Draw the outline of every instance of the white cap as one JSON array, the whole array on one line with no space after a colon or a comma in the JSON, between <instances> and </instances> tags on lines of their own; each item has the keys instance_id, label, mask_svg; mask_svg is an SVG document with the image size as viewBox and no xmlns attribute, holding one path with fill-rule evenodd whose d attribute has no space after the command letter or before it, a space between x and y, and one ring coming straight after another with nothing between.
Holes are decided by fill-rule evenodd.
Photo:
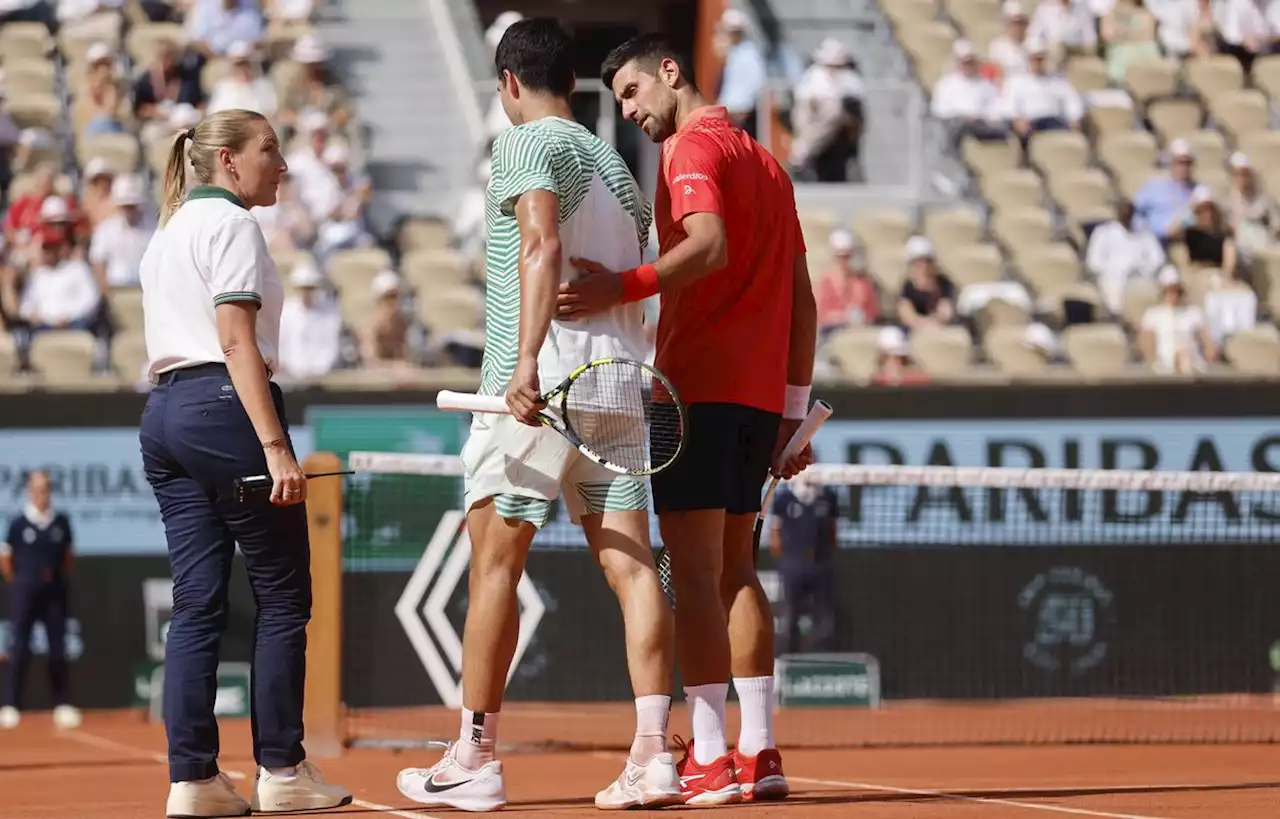
<instances>
[{"instance_id":1,"label":"white cap","mask_svg":"<svg viewBox=\"0 0 1280 819\"><path fill-rule=\"evenodd\" d=\"M330 51L326 44L317 35L311 34L299 38L295 43L291 53L292 59L297 62L307 64L313 64L323 62L330 58Z\"/></svg>"},{"instance_id":2,"label":"white cap","mask_svg":"<svg viewBox=\"0 0 1280 819\"><path fill-rule=\"evenodd\" d=\"M189 103L181 103L176 105L171 109L168 121L169 126L175 130L184 131L197 126L202 120L199 110Z\"/></svg>"},{"instance_id":3,"label":"white cap","mask_svg":"<svg viewBox=\"0 0 1280 819\"><path fill-rule=\"evenodd\" d=\"M290 282L294 288L318 287L323 283L324 279L313 263L309 261L303 261L294 266L290 274Z\"/></svg>"},{"instance_id":4,"label":"white cap","mask_svg":"<svg viewBox=\"0 0 1280 819\"><path fill-rule=\"evenodd\" d=\"M934 259L934 247L931 241L926 237L917 235L909 238L905 245L904 250L908 263L923 259Z\"/></svg>"},{"instance_id":5,"label":"white cap","mask_svg":"<svg viewBox=\"0 0 1280 819\"><path fill-rule=\"evenodd\" d=\"M843 229L838 229L831 232L829 239L829 246L832 252L838 254L851 254L857 247L857 242L854 236L850 231Z\"/></svg>"},{"instance_id":6,"label":"white cap","mask_svg":"<svg viewBox=\"0 0 1280 819\"><path fill-rule=\"evenodd\" d=\"M976 53L970 41L966 39L957 39L953 45L952 54L954 59L961 61L976 57Z\"/></svg>"},{"instance_id":7,"label":"white cap","mask_svg":"<svg viewBox=\"0 0 1280 819\"><path fill-rule=\"evenodd\" d=\"M19 135L18 144L39 150L53 147L53 134L46 129L39 127L23 128Z\"/></svg>"},{"instance_id":8,"label":"white cap","mask_svg":"<svg viewBox=\"0 0 1280 819\"><path fill-rule=\"evenodd\" d=\"M1048 44L1044 38L1040 37L1028 37L1023 44L1024 50L1028 57L1045 56L1048 52Z\"/></svg>"},{"instance_id":9,"label":"white cap","mask_svg":"<svg viewBox=\"0 0 1280 819\"><path fill-rule=\"evenodd\" d=\"M1207 185L1201 184L1192 189L1190 201L1193 207L1208 203L1213 203L1215 199L1213 192Z\"/></svg>"},{"instance_id":10,"label":"white cap","mask_svg":"<svg viewBox=\"0 0 1280 819\"><path fill-rule=\"evenodd\" d=\"M1160 269L1157 278L1157 282L1162 287L1179 286L1182 281L1179 271L1174 265L1166 265Z\"/></svg>"},{"instance_id":11,"label":"white cap","mask_svg":"<svg viewBox=\"0 0 1280 819\"><path fill-rule=\"evenodd\" d=\"M83 175L84 179L88 180L103 176L109 176L114 177L115 173L110 166L107 160L102 157L93 157L84 167Z\"/></svg>"},{"instance_id":12,"label":"white cap","mask_svg":"<svg viewBox=\"0 0 1280 819\"><path fill-rule=\"evenodd\" d=\"M1248 155L1240 151L1236 151L1229 157L1229 165L1234 170L1251 169L1252 165Z\"/></svg>"},{"instance_id":13,"label":"white cap","mask_svg":"<svg viewBox=\"0 0 1280 819\"><path fill-rule=\"evenodd\" d=\"M840 67L848 64L850 60L849 52L840 41L832 37L824 39L814 53L814 61L821 65L833 67Z\"/></svg>"},{"instance_id":14,"label":"white cap","mask_svg":"<svg viewBox=\"0 0 1280 819\"><path fill-rule=\"evenodd\" d=\"M112 184L111 197L116 204L126 206L141 206L145 198L145 185L141 177L133 174L125 174L117 177Z\"/></svg>"},{"instance_id":15,"label":"white cap","mask_svg":"<svg viewBox=\"0 0 1280 819\"><path fill-rule=\"evenodd\" d=\"M719 26L725 30L736 31L741 31L745 29L747 25L747 16L740 10L732 7L726 9L723 13L719 21Z\"/></svg>"},{"instance_id":16,"label":"white cap","mask_svg":"<svg viewBox=\"0 0 1280 819\"><path fill-rule=\"evenodd\" d=\"M1172 141L1169 146L1169 154L1171 158L1176 159L1183 159L1181 158L1194 159L1194 154L1191 145L1187 140L1179 138Z\"/></svg>"},{"instance_id":17,"label":"white cap","mask_svg":"<svg viewBox=\"0 0 1280 819\"><path fill-rule=\"evenodd\" d=\"M517 11L512 10L501 13L485 32L485 39L491 50L496 49L508 29L516 23L524 19L524 15Z\"/></svg>"},{"instance_id":18,"label":"white cap","mask_svg":"<svg viewBox=\"0 0 1280 819\"><path fill-rule=\"evenodd\" d=\"M1050 353L1054 352L1058 347L1057 340L1051 328L1044 323L1036 322L1028 325L1024 331L1023 340L1026 345Z\"/></svg>"},{"instance_id":19,"label":"white cap","mask_svg":"<svg viewBox=\"0 0 1280 819\"><path fill-rule=\"evenodd\" d=\"M400 276L396 272L389 270L384 270L376 275L373 279L371 285L371 290L375 298L380 298L394 292L399 291L401 284Z\"/></svg>"},{"instance_id":20,"label":"white cap","mask_svg":"<svg viewBox=\"0 0 1280 819\"><path fill-rule=\"evenodd\" d=\"M40 217L43 222L64 222L71 221L71 215L69 206L66 200L60 196L53 195L46 198L41 205Z\"/></svg>"},{"instance_id":21,"label":"white cap","mask_svg":"<svg viewBox=\"0 0 1280 819\"><path fill-rule=\"evenodd\" d=\"M231 60L236 61L241 61L248 60L254 53L254 48L252 44L246 41L236 41L229 46L226 52L226 57Z\"/></svg>"},{"instance_id":22,"label":"white cap","mask_svg":"<svg viewBox=\"0 0 1280 819\"><path fill-rule=\"evenodd\" d=\"M346 145L338 142L331 142L324 150L321 158L323 163L328 166L348 164L350 157L350 152Z\"/></svg>"},{"instance_id":23,"label":"white cap","mask_svg":"<svg viewBox=\"0 0 1280 819\"><path fill-rule=\"evenodd\" d=\"M1006 20L1019 19L1027 19L1027 14L1021 3L1016 0L1006 0L1001 7L1001 15Z\"/></svg>"},{"instance_id":24,"label":"white cap","mask_svg":"<svg viewBox=\"0 0 1280 819\"><path fill-rule=\"evenodd\" d=\"M318 131L325 131L329 130L329 116L322 111L312 108L307 108L298 116L298 130L302 133L307 134L311 134Z\"/></svg>"},{"instance_id":25,"label":"white cap","mask_svg":"<svg viewBox=\"0 0 1280 819\"><path fill-rule=\"evenodd\" d=\"M95 42L86 50L86 61L90 64L95 64L102 61L112 59L115 55L113 50L110 46L103 42Z\"/></svg>"},{"instance_id":26,"label":"white cap","mask_svg":"<svg viewBox=\"0 0 1280 819\"><path fill-rule=\"evenodd\" d=\"M879 333L877 343L878 348L883 354L902 356L908 355L910 349L906 334L900 326L884 326Z\"/></svg>"}]
</instances>

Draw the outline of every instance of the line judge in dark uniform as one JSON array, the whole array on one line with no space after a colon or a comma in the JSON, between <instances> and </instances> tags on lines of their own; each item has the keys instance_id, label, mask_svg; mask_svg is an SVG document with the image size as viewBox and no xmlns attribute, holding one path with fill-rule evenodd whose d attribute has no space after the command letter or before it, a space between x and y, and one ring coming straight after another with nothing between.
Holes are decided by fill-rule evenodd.
<instances>
[{"instance_id":1,"label":"line judge in dark uniform","mask_svg":"<svg viewBox=\"0 0 1280 819\"><path fill-rule=\"evenodd\" d=\"M282 394L271 378L277 351L284 290L251 207L273 205L286 168L277 135L262 114L235 109L218 112L176 138L166 166L161 224L146 250L140 267L149 373L154 385L140 421L140 439L146 476L160 504L174 584L172 616L167 637L163 697L171 784L167 816L214 817L332 808L351 802L349 790L329 783L307 759L302 743L306 634L312 604L305 481L289 439ZM259 768L246 801L219 768L219 734L214 712L219 643L228 623L228 586L236 544L242 553L256 604L251 684L253 752ZM235 478L265 473L274 479L269 501L241 503L235 489ZM186 190L187 148L197 187Z\"/></svg>"},{"instance_id":2,"label":"line judge in dark uniform","mask_svg":"<svg viewBox=\"0 0 1280 819\"><path fill-rule=\"evenodd\" d=\"M806 610L812 619L811 650L826 652L831 651L835 628L834 561L838 512L838 500L835 492L812 477L802 473L780 488L776 494L771 511L773 518L770 546L782 580L784 596L784 632L778 646L781 654L795 651L799 643L799 619Z\"/></svg>"},{"instance_id":3,"label":"line judge in dark uniform","mask_svg":"<svg viewBox=\"0 0 1280 819\"><path fill-rule=\"evenodd\" d=\"M47 640L47 660L55 724L66 729L80 725L81 715L69 702L68 673L65 644L68 609L68 585L73 559L72 530L66 515L51 508L51 481L45 472L30 473L27 484L28 501L23 513L11 519L4 542L0 546L0 573L10 585L10 616L12 647L0 708L0 728L15 729L20 722L23 683L30 656L31 633L37 620L43 624Z\"/></svg>"}]
</instances>

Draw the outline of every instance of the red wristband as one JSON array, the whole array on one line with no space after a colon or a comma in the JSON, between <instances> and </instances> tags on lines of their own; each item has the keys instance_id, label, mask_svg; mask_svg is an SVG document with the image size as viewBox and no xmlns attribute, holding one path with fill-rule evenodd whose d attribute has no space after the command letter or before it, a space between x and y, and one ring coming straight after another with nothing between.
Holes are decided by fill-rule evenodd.
<instances>
[{"instance_id":1,"label":"red wristband","mask_svg":"<svg viewBox=\"0 0 1280 819\"><path fill-rule=\"evenodd\" d=\"M659 292L659 280L656 268L653 264L645 264L635 268L621 273L623 292L622 303L627 303L644 300Z\"/></svg>"}]
</instances>

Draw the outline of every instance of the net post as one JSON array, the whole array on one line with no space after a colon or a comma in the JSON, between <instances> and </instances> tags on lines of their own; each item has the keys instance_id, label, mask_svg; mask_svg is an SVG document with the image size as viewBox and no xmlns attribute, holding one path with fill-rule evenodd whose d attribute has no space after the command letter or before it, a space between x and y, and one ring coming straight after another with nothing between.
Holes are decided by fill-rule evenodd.
<instances>
[{"instance_id":1,"label":"net post","mask_svg":"<svg viewBox=\"0 0 1280 819\"><path fill-rule=\"evenodd\" d=\"M311 616L307 631L307 670L304 713L307 751L312 757L336 757L341 755L344 744L341 689L342 623L342 536L343 482L340 478L322 478L308 482L307 515L310 546L313 601ZM341 459L332 452L317 452L308 457L303 467L307 473L339 471L343 468Z\"/></svg>"}]
</instances>

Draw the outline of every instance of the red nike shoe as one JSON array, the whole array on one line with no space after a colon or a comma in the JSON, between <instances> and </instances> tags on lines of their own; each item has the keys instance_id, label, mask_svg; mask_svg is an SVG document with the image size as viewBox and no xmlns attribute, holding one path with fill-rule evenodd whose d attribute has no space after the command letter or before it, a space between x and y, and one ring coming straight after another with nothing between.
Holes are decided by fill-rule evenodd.
<instances>
[{"instance_id":1,"label":"red nike shoe","mask_svg":"<svg viewBox=\"0 0 1280 819\"><path fill-rule=\"evenodd\" d=\"M694 757L692 740L687 744L678 736L673 738L676 745L684 749L684 756L676 767L685 804L706 806L736 803L742 801L742 791L735 777L733 757L729 752L706 765L699 765Z\"/></svg>"},{"instance_id":2,"label":"red nike shoe","mask_svg":"<svg viewBox=\"0 0 1280 819\"><path fill-rule=\"evenodd\" d=\"M789 794L789 787L783 771L780 753L775 749L766 749L753 757L747 757L740 754L735 750L733 754L733 762L736 778L740 785L743 801L769 801L785 799Z\"/></svg>"}]
</instances>

